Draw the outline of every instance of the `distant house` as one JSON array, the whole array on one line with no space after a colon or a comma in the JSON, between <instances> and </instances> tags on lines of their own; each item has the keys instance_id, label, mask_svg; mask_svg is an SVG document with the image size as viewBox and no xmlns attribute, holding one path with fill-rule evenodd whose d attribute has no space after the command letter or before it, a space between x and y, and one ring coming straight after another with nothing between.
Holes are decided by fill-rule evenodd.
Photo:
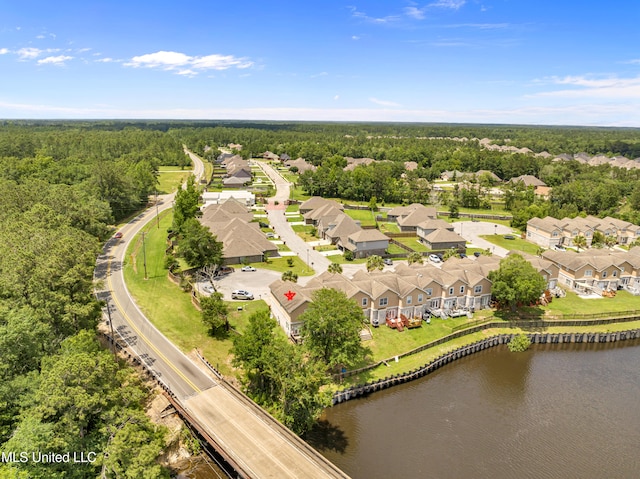
<instances>
[{"instance_id":1,"label":"distant house","mask_svg":"<svg viewBox=\"0 0 640 479\"><path fill-rule=\"evenodd\" d=\"M570 251L556 251L550 250L543 253L543 258L551 261L559 266L558 279L559 284L568 289L581 293L593 293L600 294L607 290L616 290L623 271L619 265L621 257L612 255L605 251L585 251L578 253Z\"/></svg>"},{"instance_id":2,"label":"distant house","mask_svg":"<svg viewBox=\"0 0 640 479\"><path fill-rule=\"evenodd\" d=\"M476 179L479 179L483 177L489 178L493 183L498 183L502 182L502 179L496 175L496 174L489 170L478 170L474 175Z\"/></svg>"},{"instance_id":3,"label":"distant house","mask_svg":"<svg viewBox=\"0 0 640 479\"><path fill-rule=\"evenodd\" d=\"M300 204L299 209L299 213L302 215L320 207L328 204L333 206L338 209L343 210L344 206L337 202L332 200L325 199L319 196L314 196L305 201Z\"/></svg>"},{"instance_id":4,"label":"distant house","mask_svg":"<svg viewBox=\"0 0 640 479\"><path fill-rule=\"evenodd\" d=\"M419 238L419 241L426 245L430 250L446 250L452 248L462 252L466 251L466 240L456 233L448 229L440 228L433 231L427 235Z\"/></svg>"},{"instance_id":5,"label":"distant house","mask_svg":"<svg viewBox=\"0 0 640 479\"><path fill-rule=\"evenodd\" d=\"M439 219L431 219L421 223L417 225L417 235L419 239L421 238L423 239L427 236L434 231L439 229L443 229L451 231L455 231L453 225L443 220Z\"/></svg>"},{"instance_id":6,"label":"distant house","mask_svg":"<svg viewBox=\"0 0 640 479\"><path fill-rule=\"evenodd\" d=\"M291 160L291 158L288 154L284 153L279 156L279 160L284 163Z\"/></svg>"},{"instance_id":7,"label":"distant house","mask_svg":"<svg viewBox=\"0 0 640 479\"><path fill-rule=\"evenodd\" d=\"M255 205L255 194L245 190L237 190L235 191L205 192L202 193L202 197L204 205L200 208L203 210L210 205L220 204L232 198L240 202L248 207Z\"/></svg>"},{"instance_id":8,"label":"distant house","mask_svg":"<svg viewBox=\"0 0 640 479\"><path fill-rule=\"evenodd\" d=\"M279 161L280 157L276 154L270 151L267 151L263 153L263 159L270 161Z\"/></svg>"},{"instance_id":9,"label":"distant house","mask_svg":"<svg viewBox=\"0 0 640 479\"><path fill-rule=\"evenodd\" d=\"M391 209L387 214L387 219L391 221L395 220L398 225L401 232L415 232L419 224L425 221L437 218L437 210L433 207L425 207L423 204L415 203L404 207L399 207Z\"/></svg>"},{"instance_id":10,"label":"distant house","mask_svg":"<svg viewBox=\"0 0 640 479\"><path fill-rule=\"evenodd\" d=\"M289 160L284 162L285 166L291 169L293 167L297 168L298 173L302 173L306 171L315 171L316 167L302 158L298 158L295 160Z\"/></svg>"},{"instance_id":11,"label":"distant house","mask_svg":"<svg viewBox=\"0 0 640 479\"><path fill-rule=\"evenodd\" d=\"M459 181L473 177L473 173L467 172L463 172L456 170L449 170L441 173L440 178L445 181Z\"/></svg>"},{"instance_id":12,"label":"distant house","mask_svg":"<svg viewBox=\"0 0 640 479\"><path fill-rule=\"evenodd\" d=\"M543 181L532 175L523 175L509 179L509 183L522 183L526 187L534 187L534 189L539 187L543 187L547 186Z\"/></svg>"},{"instance_id":13,"label":"distant house","mask_svg":"<svg viewBox=\"0 0 640 479\"><path fill-rule=\"evenodd\" d=\"M347 238L346 243L341 243L343 248L352 252L355 258L363 258L372 255L384 255L389 245L389 238L385 235L376 229L361 229L361 230L351 234Z\"/></svg>"}]
</instances>

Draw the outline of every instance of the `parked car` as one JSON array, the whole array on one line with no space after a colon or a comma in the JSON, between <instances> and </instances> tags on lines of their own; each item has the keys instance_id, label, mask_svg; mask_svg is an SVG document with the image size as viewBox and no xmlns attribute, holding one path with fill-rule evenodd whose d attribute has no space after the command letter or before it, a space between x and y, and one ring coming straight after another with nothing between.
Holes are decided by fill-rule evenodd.
<instances>
[{"instance_id":1,"label":"parked car","mask_svg":"<svg viewBox=\"0 0 640 479\"><path fill-rule=\"evenodd\" d=\"M263 222L259 222L259 227L262 228L268 228L270 227L268 223Z\"/></svg>"},{"instance_id":2,"label":"parked car","mask_svg":"<svg viewBox=\"0 0 640 479\"><path fill-rule=\"evenodd\" d=\"M243 266L241 269L242 272L255 272L256 270L256 268L251 266Z\"/></svg>"},{"instance_id":3,"label":"parked car","mask_svg":"<svg viewBox=\"0 0 640 479\"><path fill-rule=\"evenodd\" d=\"M114 236L115 239L121 239L123 237L123 233L119 231L115 233Z\"/></svg>"},{"instance_id":4,"label":"parked car","mask_svg":"<svg viewBox=\"0 0 640 479\"><path fill-rule=\"evenodd\" d=\"M389 258L385 258L383 262L384 262L385 265L393 265L393 261Z\"/></svg>"},{"instance_id":5,"label":"parked car","mask_svg":"<svg viewBox=\"0 0 640 479\"><path fill-rule=\"evenodd\" d=\"M231 294L232 299L247 300L253 300L254 298L253 294L245 290L233 290Z\"/></svg>"},{"instance_id":6,"label":"parked car","mask_svg":"<svg viewBox=\"0 0 640 479\"><path fill-rule=\"evenodd\" d=\"M266 237L269 239L273 239L275 238L275 234L273 233L266 233Z\"/></svg>"},{"instance_id":7,"label":"parked car","mask_svg":"<svg viewBox=\"0 0 640 479\"><path fill-rule=\"evenodd\" d=\"M459 253L459 258L463 259L468 257L467 256L465 253L464 253Z\"/></svg>"},{"instance_id":8,"label":"parked car","mask_svg":"<svg viewBox=\"0 0 640 479\"><path fill-rule=\"evenodd\" d=\"M566 251L566 248L560 245L555 245L554 248L555 250L560 251Z\"/></svg>"},{"instance_id":9,"label":"parked car","mask_svg":"<svg viewBox=\"0 0 640 479\"><path fill-rule=\"evenodd\" d=\"M215 291L214 287L210 284L205 284L202 288L204 291L211 294L211 293L215 292Z\"/></svg>"},{"instance_id":10,"label":"parked car","mask_svg":"<svg viewBox=\"0 0 640 479\"><path fill-rule=\"evenodd\" d=\"M438 263L442 262L441 258L438 255L434 254L430 254L428 257L430 261L435 262L433 263Z\"/></svg>"},{"instance_id":11,"label":"parked car","mask_svg":"<svg viewBox=\"0 0 640 479\"><path fill-rule=\"evenodd\" d=\"M509 240L514 240L516 239L514 235L508 234L506 235L504 235L503 238Z\"/></svg>"},{"instance_id":12,"label":"parked car","mask_svg":"<svg viewBox=\"0 0 640 479\"><path fill-rule=\"evenodd\" d=\"M215 276L217 277L226 275L232 273L234 270L234 268L229 266L224 266L215 271Z\"/></svg>"},{"instance_id":13,"label":"parked car","mask_svg":"<svg viewBox=\"0 0 640 479\"><path fill-rule=\"evenodd\" d=\"M473 253L476 258L481 256L481 253L477 251Z\"/></svg>"}]
</instances>

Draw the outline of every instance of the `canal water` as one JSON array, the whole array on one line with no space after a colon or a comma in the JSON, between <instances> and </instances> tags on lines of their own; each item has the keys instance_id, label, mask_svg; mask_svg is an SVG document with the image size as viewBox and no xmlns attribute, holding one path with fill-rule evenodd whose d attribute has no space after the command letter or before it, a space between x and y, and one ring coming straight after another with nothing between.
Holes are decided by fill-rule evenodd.
<instances>
[{"instance_id":1,"label":"canal water","mask_svg":"<svg viewBox=\"0 0 640 479\"><path fill-rule=\"evenodd\" d=\"M397 478L550 478L640 478L640 341L627 341L606 345L539 345L524 353L510 353L504 345L460 359L419 380L338 405L326 411L319 426L306 440L354 479Z\"/></svg>"}]
</instances>

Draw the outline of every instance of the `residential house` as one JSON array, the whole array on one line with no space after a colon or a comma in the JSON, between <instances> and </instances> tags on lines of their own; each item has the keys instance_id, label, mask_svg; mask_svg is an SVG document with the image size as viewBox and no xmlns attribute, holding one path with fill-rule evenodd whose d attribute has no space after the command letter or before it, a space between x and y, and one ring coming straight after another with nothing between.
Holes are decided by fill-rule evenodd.
<instances>
[{"instance_id":1,"label":"residential house","mask_svg":"<svg viewBox=\"0 0 640 479\"><path fill-rule=\"evenodd\" d=\"M263 159L270 161L279 161L280 157L276 154L272 152L268 151L267 151L263 153Z\"/></svg>"},{"instance_id":2,"label":"residential house","mask_svg":"<svg viewBox=\"0 0 640 479\"><path fill-rule=\"evenodd\" d=\"M201 196L204 204L201 208L202 211L211 205L221 204L232 198L239 201L242 204L248 207L255 205L255 196L252 192L245 190L236 190L232 191L209 192L207 191L203 192Z\"/></svg>"},{"instance_id":3,"label":"residential house","mask_svg":"<svg viewBox=\"0 0 640 479\"><path fill-rule=\"evenodd\" d=\"M344 206L337 202L333 200L325 199L319 196L314 196L301 203L299 207L299 213L302 215L320 207L328 204L333 206L338 209L343 210Z\"/></svg>"},{"instance_id":4,"label":"residential house","mask_svg":"<svg viewBox=\"0 0 640 479\"><path fill-rule=\"evenodd\" d=\"M389 238L378 230L376 229L360 229L360 230L349 235L345 243L341 242L341 245L344 250L348 250L352 252L355 258L363 258L372 255L384 255L389 245Z\"/></svg>"},{"instance_id":5,"label":"residential house","mask_svg":"<svg viewBox=\"0 0 640 479\"><path fill-rule=\"evenodd\" d=\"M522 183L526 187L533 187L535 191L538 188L547 186L543 181L532 175L523 175L509 179L509 183Z\"/></svg>"},{"instance_id":6,"label":"residential house","mask_svg":"<svg viewBox=\"0 0 640 479\"><path fill-rule=\"evenodd\" d=\"M314 171L318 168L312 164L308 162L302 158L298 158L295 160L289 160L284 162L285 166L291 169L291 168L296 167L298 173L303 173L306 171Z\"/></svg>"},{"instance_id":7,"label":"residential house","mask_svg":"<svg viewBox=\"0 0 640 479\"><path fill-rule=\"evenodd\" d=\"M223 203L209 206L204 210L200 222L210 230L223 245L223 264L237 264L245 262L259 262L264 260L265 255L274 256L278 254L278 247L273 242L269 241L259 227L259 223L251 222L253 214L237 200L231 198Z\"/></svg>"},{"instance_id":8,"label":"residential house","mask_svg":"<svg viewBox=\"0 0 640 479\"><path fill-rule=\"evenodd\" d=\"M605 236L611 236L616 238L617 244L626 245L631 243L640 238L640 227L629 222L608 216L598 220L598 225L595 229L600 232Z\"/></svg>"},{"instance_id":9,"label":"residential house","mask_svg":"<svg viewBox=\"0 0 640 479\"><path fill-rule=\"evenodd\" d=\"M452 224L440 219L431 219L421 223L417 225L417 235L419 240L425 237L434 231L440 229L445 229L450 231L454 231L454 228Z\"/></svg>"},{"instance_id":10,"label":"residential house","mask_svg":"<svg viewBox=\"0 0 640 479\"><path fill-rule=\"evenodd\" d=\"M456 249L457 251L464 252L466 251L466 240L455 232L448 228L439 228L434 230L430 233L424 236L419 236L418 240L432 250L439 250Z\"/></svg>"},{"instance_id":11,"label":"residential house","mask_svg":"<svg viewBox=\"0 0 640 479\"><path fill-rule=\"evenodd\" d=\"M433 207L425 207L424 205L417 203L413 203L413 204L406 206L394 208L388 211L387 216L388 221L396 221L401 232L414 232L417 230L417 226L425 221L437 218L437 210Z\"/></svg>"}]
</instances>

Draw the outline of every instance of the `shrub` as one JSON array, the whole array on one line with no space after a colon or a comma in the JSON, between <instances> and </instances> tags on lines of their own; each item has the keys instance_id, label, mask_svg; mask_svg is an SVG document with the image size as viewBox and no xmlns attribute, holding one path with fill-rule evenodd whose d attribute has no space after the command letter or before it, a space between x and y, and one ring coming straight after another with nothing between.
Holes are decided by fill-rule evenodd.
<instances>
[{"instance_id":1,"label":"shrub","mask_svg":"<svg viewBox=\"0 0 640 479\"><path fill-rule=\"evenodd\" d=\"M523 352L530 348L531 342L526 334L523 333L516 336L508 343L508 347L511 352Z\"/></svg>"}]
</instances>

